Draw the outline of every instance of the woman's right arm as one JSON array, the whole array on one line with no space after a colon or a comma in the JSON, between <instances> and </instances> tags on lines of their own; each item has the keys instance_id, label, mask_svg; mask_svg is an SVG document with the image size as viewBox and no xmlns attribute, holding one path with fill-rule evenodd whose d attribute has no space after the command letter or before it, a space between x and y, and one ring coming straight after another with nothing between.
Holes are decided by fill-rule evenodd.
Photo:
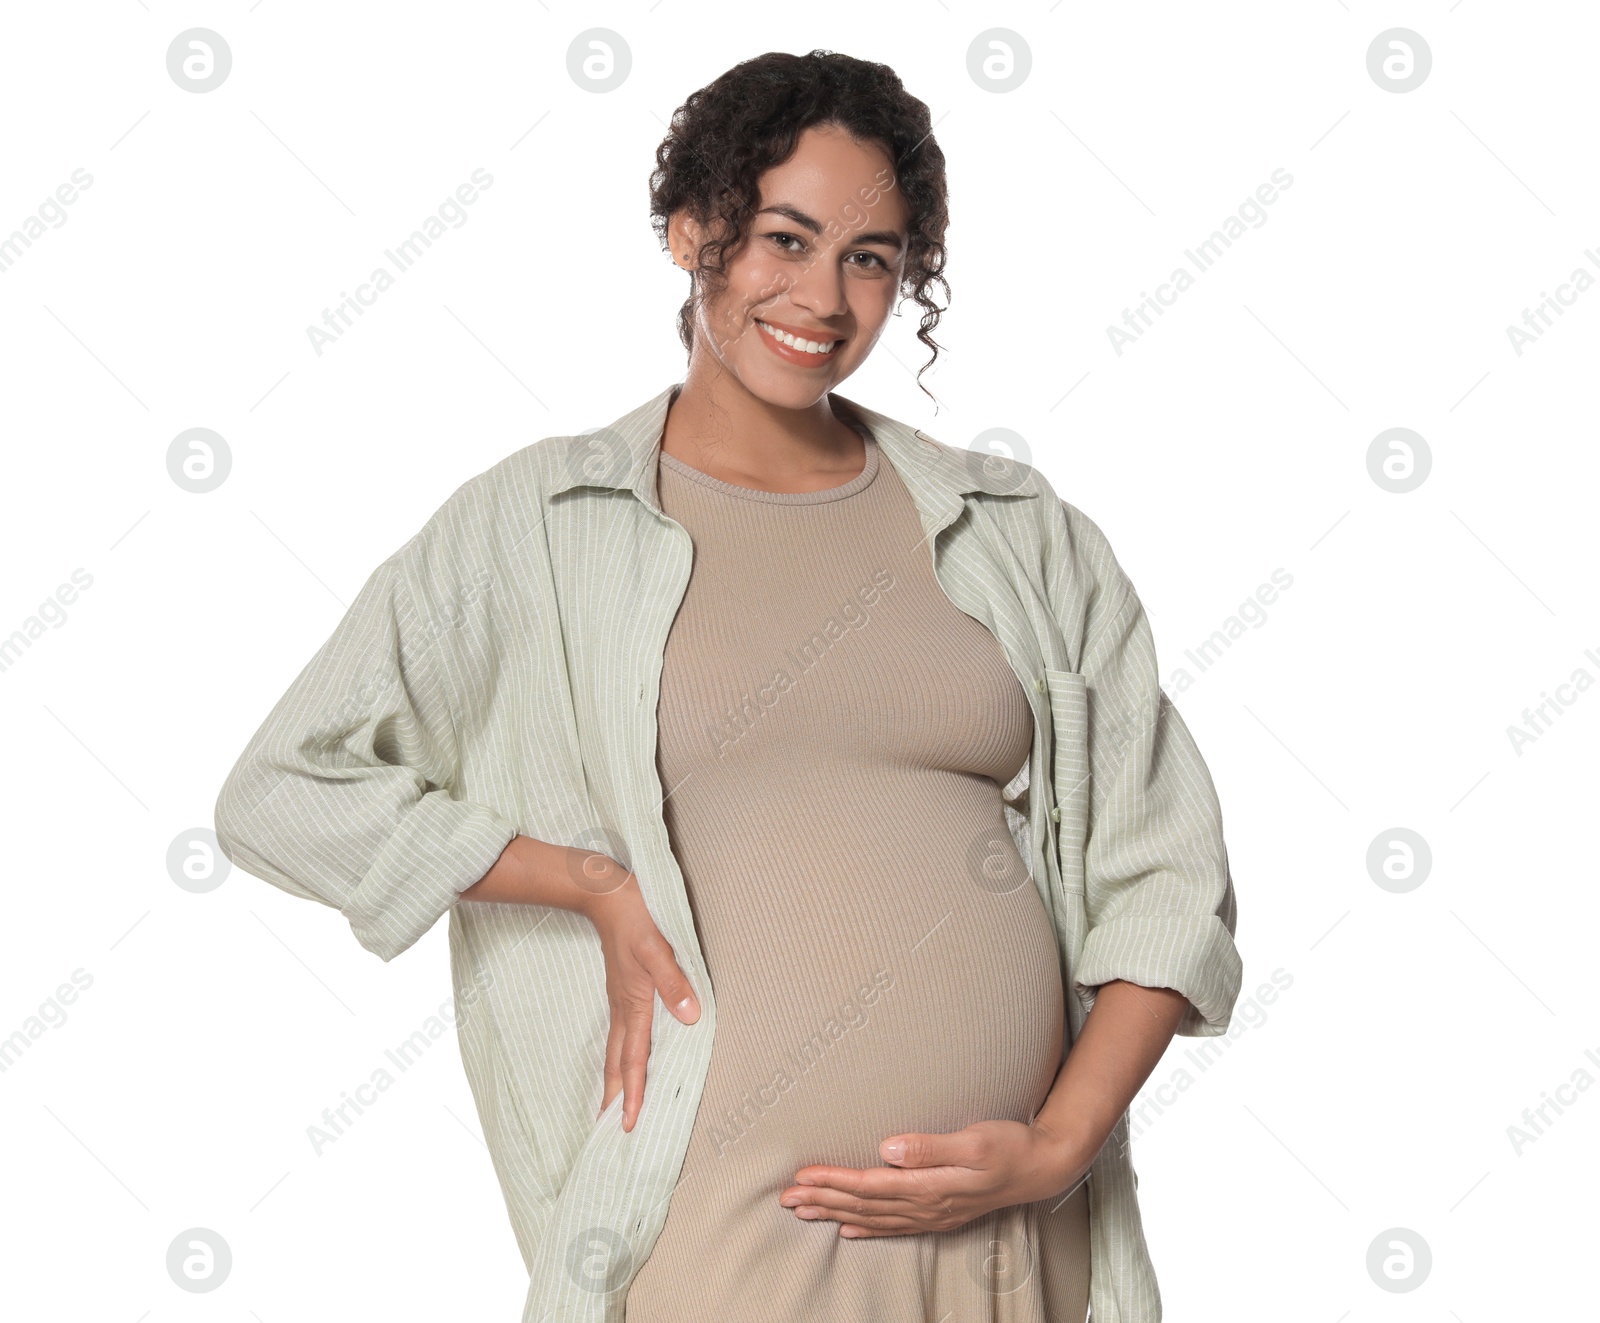
<instances>
[{"instance_id":1,"label":"woman's right arm","mask_svg":"<svg viewBox=\"0 0 1600 1323\"><path fill-rule=\"evenodd\" d=\"M642 1103L656 993L681 1022L692 1025L699 1018L699 1006L691 985L678 964L671 946L652 920L635 876L610 856L590 850L560 846L520 834L510 841L488 873L459 894L462 901L538 904L574 911L587 917L600 935L611 1015L607 1045L601 1114L621 1090L624 1094L623 1129L631 1132Z\"/></svg>"},{"instance_id":2,"label":"woman's right arm","mask_svg":"<svg viewBox=\"0 0 1600 1323\"><path fill-rule=\"evenodd\" d=\"M362 945L387 962L408 948L460 899L540 904L577 911L589 917L601 937L611 1015L601 1112L623 1088L625 1128L631 1128L642 1100L656 989L674 1015L690 1024L700 1015L692 989L647 910L636 879L615 861L593 851L562 847L527 837L494 806L455 796L461 756L446 684L432 657L397 554L374 570L333 632L260 725L223 784L214 813L219 848L234 865L293 894L340 909Z\"/></svg>"}]
</instances>

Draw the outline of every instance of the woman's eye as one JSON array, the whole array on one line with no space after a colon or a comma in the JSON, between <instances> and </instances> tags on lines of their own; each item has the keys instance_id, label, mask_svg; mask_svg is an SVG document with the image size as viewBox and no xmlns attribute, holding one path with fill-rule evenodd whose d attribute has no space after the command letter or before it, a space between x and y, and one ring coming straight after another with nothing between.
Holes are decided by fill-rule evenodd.
<instances>
[{"instance_id":1,"label":"woman's eye","mask_svg":"<svg viewBox=\"0 0 1600 1323\"><path fill-rule=\"evenodd\" d=\"M765 237L777 244L784 252L795 253L802 251L805 247L804 240L795 235L785 232L776 232ZM847 261L857 258L867 258L867 262L854 262L856 265L871 269L874 263L877 269L889 270L888 263L878 255L869 251L863 250L849 255ZM799 247L789 247L790 240Z\"/></svg>"}]
</instances>

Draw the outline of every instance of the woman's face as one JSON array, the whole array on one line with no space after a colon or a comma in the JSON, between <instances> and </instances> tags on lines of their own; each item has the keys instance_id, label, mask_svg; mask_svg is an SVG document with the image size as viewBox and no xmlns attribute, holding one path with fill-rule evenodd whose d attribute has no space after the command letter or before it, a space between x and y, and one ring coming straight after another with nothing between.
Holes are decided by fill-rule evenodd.
<instances>
[{"instance_id":1,"label":"woman's face","mask_svg":"<svg viewBox=\"0 0 1600 1323\"><path fill-rule=\"evenodd\" d=\"M793 156L760 177L760 207L741 250L726 256L728 286L698 315L692 358L709 353L752 394L778 407L807 408L853 373L868 356L896 302L906 254L908 210L887 153L877 144L859 142L835 126L814 126L802 132ZM670 227L675 262L691 269L704 231L681 214ZM773 331L791 332L796 343L779 342ZM806 342L817 343L821 352L811 352Z\"/></svg>"}]
</instances>

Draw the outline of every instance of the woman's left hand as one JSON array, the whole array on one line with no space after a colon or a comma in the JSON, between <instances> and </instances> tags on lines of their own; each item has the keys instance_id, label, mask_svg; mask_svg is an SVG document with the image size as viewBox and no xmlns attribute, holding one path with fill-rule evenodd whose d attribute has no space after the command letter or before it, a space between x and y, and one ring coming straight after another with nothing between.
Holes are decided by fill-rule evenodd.
<instances>
[{"instance_id":1,"label":"woman's left hand","mask_svg":"<svg viewBox=\"0 0 1600 1323\"><path fill-rule=\"evenodd\" d=\"M931 1134L908 1132L886 1138L880 1145L880 1155L893 1165L860 1170L819 1164L798 1169L795 1184L781 1193L779 1202L806 1220L833 1220L841 1223L838 1235L849 1238L952 1230L994 1209L1064 1195L1077 1186L1097 1155L1082 1140L1054 1133L1038 1123L1031 1126L1007 1120L988 1120L951 1133Z\"/></svg>"}]
</instances>

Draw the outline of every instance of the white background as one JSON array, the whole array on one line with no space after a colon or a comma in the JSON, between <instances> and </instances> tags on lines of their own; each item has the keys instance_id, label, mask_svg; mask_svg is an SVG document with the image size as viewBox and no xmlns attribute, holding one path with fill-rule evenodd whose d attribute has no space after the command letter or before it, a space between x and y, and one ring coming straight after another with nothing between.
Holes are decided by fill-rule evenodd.
<instances>
[{"instance_id":1,"label":"white background","mask_svg":"<svg viewBox=\"0 0 1600 1323\"><path fill-rule=\"evenodd\" d=\"M945 351L921 394L912 303L842 393L962 446L991 426L1018 431L1056 489L1104 527L1151 615L1164 680L1208 759L1224 808L1246 973L1229 1048L1203 1072L1186 1054L1220 1040L1176 1039L1145 1096L1187 1067L1194 1081L1137 1130L1140 1197L1169 1320L1592 1317L1593 1173L1600 1090L1580 1091L1519 1153L1507 1129L1582 1070L1600 1080L1592 762L1600 694L1591 686L1519 755L1506 730L1580 668L1597 678L1594 372L1600 292L1585 292L1520 356L1506 330L1579 267L1600 278L1594 12L1585 5L1407 4L787 6L215 3L10 6L0 47L0 237L19 227L80 167L94 182L0 277L4 500L0 637L20 627L80 567L93 582L0 677L9 920L0 939L0 1034L24 1036L0 1077L6 1316L130 1320L517 1319L526 1283L452 1035L318 1156L305 1132L450 997L444 923L388 967L358 947L343 919L237 871L208 895L173 884L168 847L210 819L222 778L267 711L332 629L364 579L464 481L530 441L605 424L684 374L673 318L686 286L648 228L646 181L672 109L733 63L766 50L826 47L890 63L932 110L953 193ZM319 357L305 331L481 166L495 180L453 229ZM1281 167L1294 181L1225 255L1119 356L1106 332ZM219 1292L191 1296L167 1277L168 1243L197 1225L226 1238L235 1264ZM215 92L189 94L167 75L167 46L193 25L225 37L234 68ZM221 433L234 467L217 491L196 496L168 477L168 445L191 426ZM566 73L568 44L595 25L626 40L634 68L615 92L586 93ZM1367 73L1369 43L1395 25L1425 37L1434 67L1414 92L1386 92ZM1015 92L986 92L966 72L973 38L999 25L1028 43L1033 72ZM1427 1241L1432 1273L1410 1294L1379 1290L1365 1264L1374 1237L1400 1226ZM1425 437L1433 467L1411 493L1389 493L1368 476L1369 443L1399 425ZM1366 851L1395 826L1421 834L1434 859L1424 884L1400 895L1374 885ZM1185 659L1280 567L1294 582L1203 674ZM76 969L93 980L48 1031L27 1027ZM1292 983L1268 1006L1253 995L1278 969Z\"/></svg>"}]
</instances>

